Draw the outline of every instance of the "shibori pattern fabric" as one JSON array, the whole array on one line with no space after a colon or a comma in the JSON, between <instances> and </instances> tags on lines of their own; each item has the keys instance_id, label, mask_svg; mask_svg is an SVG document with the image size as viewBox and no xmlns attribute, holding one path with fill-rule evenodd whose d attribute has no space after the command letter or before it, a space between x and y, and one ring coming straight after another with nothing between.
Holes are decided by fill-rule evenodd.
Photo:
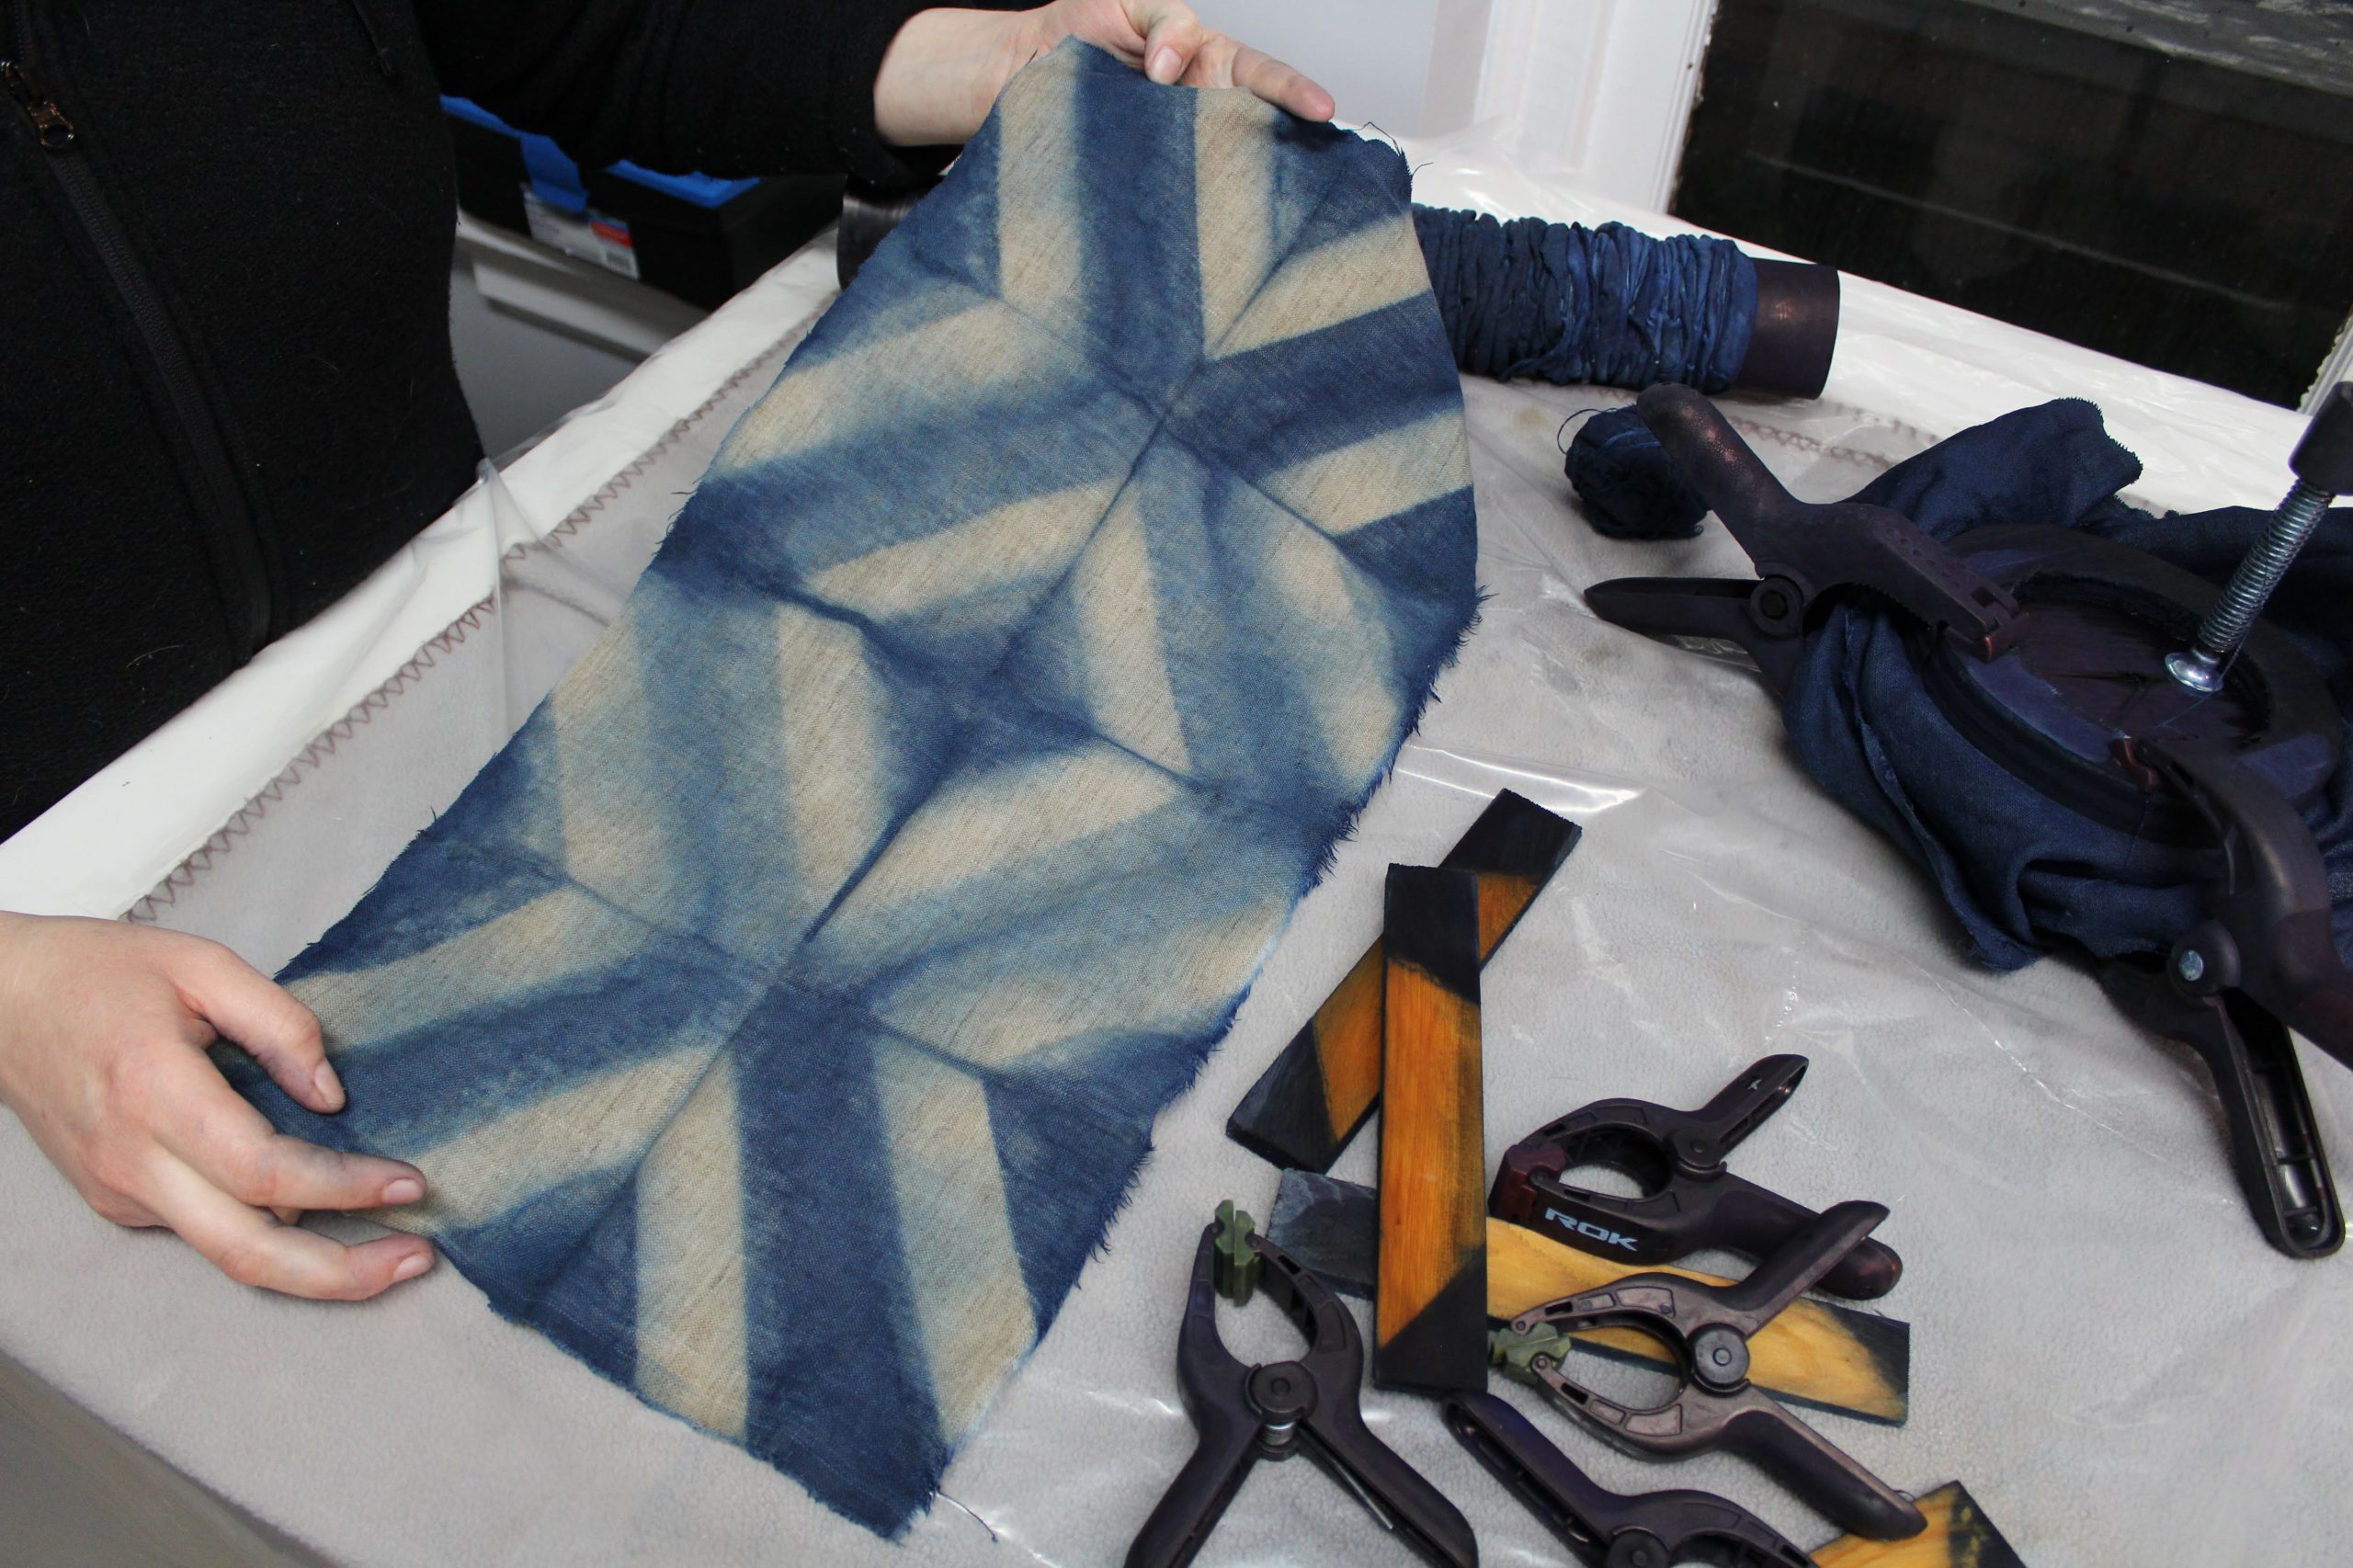
<instances>
[{"instance_id":1,"label":"shibori pattern fabric","mask_svg":"<svg viewBox=\"0 0 2353 1568\"><path fill-rule=\"evenodd\" d=\"M245 1088L287 1131L415 1160L433 1192L392 1222L430 1233L493 1302L664 1409L751 1449L847 1517L887 1533L924 1506L954 1449L1051 1319L1147 1153L1151 1122L1218 1040L1291 910L1387 767L1474 613L1474 528L1459 388L1408 214L1406 168L1390 149L1285 117L1245 94L1158 87L1108 57L1071 44L1022 73L943 187L888 241L728 440L619 619L456 803L283 978L320 1016L350 1096L343 1116L313 1118L242 1068Z\"/></svg>"}]
</instances>

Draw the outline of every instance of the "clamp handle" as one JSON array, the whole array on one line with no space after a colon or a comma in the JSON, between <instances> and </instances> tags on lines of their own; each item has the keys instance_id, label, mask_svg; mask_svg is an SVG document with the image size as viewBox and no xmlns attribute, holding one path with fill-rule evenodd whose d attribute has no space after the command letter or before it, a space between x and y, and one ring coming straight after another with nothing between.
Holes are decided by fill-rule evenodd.
<instances>
[{"instance_id":1,"label":"clamp handle","mask_svg":"<svg viewBox=\"0 0 2353 1568\"><path fill-rule=\"evenodd\" d=\"M1745 1335L1752 1335L1828 1274L1891 1213L1883 1204L1847 1199L1821 1213L1779 1249L1764 1258L1745 1278L1723 1288L1706 1287L1722 1307L1724 1321Z\"/></svg>"},{"instance_id":2,"label":"clamp handle","mask_svg":"<svg viewBox=\"0 0 2353 1568\"><path fill-rule=\"evenodd\" d=\"M1797 676L1803 643L1783 608L1779 591L1768 598L1765 584L1733 579L1634 577L1592 584L1583 591L1586 604L1599 619L1651 637L1714 639L1737 643L1754 661L1775 695L1785 695Z\"/></svg>"},{"instance_id":3,"label":"clamp handle","mask_svg":"<svg viewBox=\"0 0 2353 1568\"><path fill-rule=\"evenodd\" d=\"M2207 900L2211 917L2178 938L2160 964L2129 958L2109 960L2098 971L2102 985L2120 1010L2154 1032L2188 1045L2205 1061L2224 1109L2234 1175L2264 1236L2279 1252L2302 1260L2328 1256L2342 1248L2347 1227L2290 1028L2342 1062L2353 1063L2353 983L2334 946L2328 874L2311 833L2287 800L2223 749L2188 743L2143 740L2132 743L2131 758L2187 801L2214 832L2222 851L2222 871Z\"/></svg>"},{"instance_id":4,"label":"clamp handle","mask_svg":"<svg viewBox=\"0 0 2353 1568\"><path fill-rule=\"evenodd\" d=\"M1505 1153L1490 1197L1490 1212L1599 1256L1643 1265L1672 1262L1697 1251L1720 1247L1756 1260L1773 1256L1817 1218L1814 1211L1726 1170L1723 1157L1787 1102L1807 1072L1807 1058L1783 1053L1758 1060L1697 1111L1677 1110L1634 1098L1596 1101L1540 1129ZM1824 1289L1850 1299L1876 1299L1893 1289L1902 1274L1902 1258L1882 1242L1864 1241L1839 1259L1822 1281ZM1629 1176L1645 1189L1640 1198L1601 1193L1568 1184L1563 1173L1590 1164Z\"/></svg>"},{"instance_id":5,"label":"clamp handle","mask_svg":"<svg viewBox=\"0 0 2353 1568\"><path fill-rule=\"evenodd\" d=\"M1658 1568L1699 1558L1725 1568L1813 1568L1813 1559L1753 1514L1724 1498L1695 1490L1659 1491L1628 1497L1596 1483L1512 1406L1490 1393L1458 1393L1446 1400L1442 1413L1448 1427L1467 1450L1547 1525L1588 1568Z\"/></svg>"},{"instance_id":6,"label":"clamp handle","mask_svg":"<svg viewBox=\"0 0 2353 1568\"><path fill-rule=\"evenodd\" d=\"M1247 1231L1247 1219L1225 1210L1200 1234L1178 1345L1179 1387L1198 1434L1195 1450L1148 1517L1127 1555L1128 1568L1184 1568L1212 1531L1256 1461L1305 1452L1363 1502L1381 1523L1430 1560L1449 1568L1476 1568L1476 1547L1471 1528L1457 1508L1364 1426L1358 1403L1364 1349L1354 1317L1324 1282L1268 1238ZM1310 1342L1294 1361L1246 1367L1226 1349L1215 1325L1220 1277L1233 1278L1231 1250L1237 1241L1256 1250L1259 1266L1256 1284L1281 1307Z\"/></svg>"},{"instance_id":7,"label":"clamp handle","mask_svg":"<svg viewBox=\"0 0 2353 1568\"><path fill-rule=\"evenodd\" d=\"M1797 638L1813 601L1835 587L1850 584L1878 591L1928 625L1946 630L1973 658L1990 659L2015 644L2026 630L2027 615L2007 592L1978 574L1945 545L1892 509L1861 503L1807 505L1791 496L1710 400L1688 385L1661 385L1642 392L1636 405L1644 422L1754 561L1760 582L1748 608L1765 631L1784 638Z\"/></svg>"},{"instance_id":8,"label":"clamp handle","mask_svg":"<svg viewBox=\"0 0 2353 1568\"><path fill-rule=\"evenodd\" d=\"M1206 1226L1199 1240L1178 1341L1177 1370L1184 1404L1198 1432L1195 1450L1146 1520L1126 1556L1127 1568L1184 1568L1208 1538L1257 1459L1261 1420L1246 1401L1247 1369L1225 1348L1216 1325L1218 1243L1230 1227L1223 1218Z\"/></svg>"},{"instance_id":9,"label":"clamp handle","mask_svg":"<svg viewBox=\"0 0 2353 1568\"><path fill-rule=\"evenodd\" d=\"M2331 924L2333 903L2327 870L2310 830L2287 799L2223 749L2210 744L2143 740L2134 743L2134 754L2197 811L2219 839L2224 868L2209 901L2214 920L2191 936L2215 950L2195 946L2174 954L2178 971L2185 951L2197 953L2195 985L2240 990L2339 1062L2353 1067L2353 981L2336 947Z\"/></svg>"},{"instance_id":10,"label":"clamp handle","mask_svg":"<svg viewBox=\"0 0 2353 1568\"><path fill-rule=\"evenodd\" d=\"M1608 1399L1569 1380L1552 1349L1538 1349L1528 1365L1551 1400L1608 1441L1640 1454L1681 1457L1722 1448L1743 1453L1777 1475L1813 1505L1854 1532L1875 1539L1904 1539L1927 1528L1918 1507L1749 1381L1749 1339L1889 1214L1882 1205L1850 1200L1827 1210L1739 1283L1722 1287L1663 1274L1637 1275L1532 1309L1511 1322L1509 1336L1530 1342L1546 1324L1568 1332L1620 1324L1649 1334L1674 1346L1681 1375L1676 1395L1665 1404L1640 1410Z\"/></svg>"},{"instance_id":11,"label":"clamp handle","mask_svg":"<svg viewBox=\"0 0 2353 1568\"><path fill-rule=\"evenodd\" d=\"M2278 1018L2243 997L2187 994L2171 960L2162 964L2120 958L2101 966L2097 978L2118 1010L2152 1032L2191 1047L2205 1062L2224 1111L2233 1172L2261 1233L2274 1248L2293 1258L2316 1260L2337 1253L2346 1239L2345 1221L2292 1039Z\"/></svg>"},{"instance_id":12,"label":"clamp handle","mask_svg":"<svg viewBox=\"0 0 2353 1568\"><path fill-rule=\"evenodd\" d=\"M1475 1537L1466 1518L1437 1488L1368 1429L1355 1399L1323 1402L1307 1419L1308 1454L1364 1503L1387 1529L1400 1536L1427 1560L1451 1568L1475 1568L1478 1559Z\"/></svg>"},{"instance_id":13,"label":"clamp handle","mask_svg":"<svg viewBox=\"0 0 2353 1568\"><path fill-rule=\"evenodd\" d=\"M1927 1519L1914 1501L1896 1491L1812 1426L1754 1389L1745 1391L1740 1408L1725 1423L1723 1447L1750 1458L1817 1509L1857 1535L1881 1540L1903 1540L1925 1531Z\"/></svg>"},{"instance_id":14,"label":"clamp handle","mask_svg":"<svg viewBox=\"0 0 2353 1568\"><path fill-rule=\"evenodd\" d=\"M1777 1053L1754 1063L1698 1110L1685 1114L1669 1137L1677 1162L1697 1173L1721 1168L1724 1155L1740 1143L1792 1096L1810 1066L1807 1057Z\"/></svg>"},{"instance_id":15,"label":"clamp handle","mask_svg":"<svg viewBox=\"0 0 2353 1568\"><path fill-rule=\"evenodd\" d=\"M1136 1535L1125 1560L1127 1568L1182 1568L1192 1561L1219 1521L1258 1457L1259 1423L1255 1417L1222 1403L1197 1408L1189 1397L1187 1402L1198 1433L1196 1449Z\"/></svg>"}]
</instances>

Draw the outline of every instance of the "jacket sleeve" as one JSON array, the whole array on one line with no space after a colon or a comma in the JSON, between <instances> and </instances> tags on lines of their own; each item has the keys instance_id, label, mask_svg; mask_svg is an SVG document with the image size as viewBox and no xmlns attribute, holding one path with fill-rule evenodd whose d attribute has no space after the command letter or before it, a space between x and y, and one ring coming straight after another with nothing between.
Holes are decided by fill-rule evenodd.
<instances>
[{"instance_id":1,"label":"jacket sleeve","mask_svg":"<svg viewBox=\"0 0 2353 1568\"><path fill-rule=\"evenodd\" d=\"M905 184L939 167L942 153L885 145L875 128L872 86L883 55L901 27L932 0L415 0L416 14L443 92L472 99L521 129L550 136L582 164L597 167L625 158L654 169L734 176L790 172L852 174L887 186ZM1019 10L1025 0L961 0L975 8Z\"/></svg>"}]
</instances>

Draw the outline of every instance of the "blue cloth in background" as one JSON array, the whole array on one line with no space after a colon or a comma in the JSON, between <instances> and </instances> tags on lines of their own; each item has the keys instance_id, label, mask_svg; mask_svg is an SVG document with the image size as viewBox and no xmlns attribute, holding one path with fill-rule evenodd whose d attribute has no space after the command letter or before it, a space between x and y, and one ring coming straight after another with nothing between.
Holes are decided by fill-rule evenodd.
<instances>
[{"instance_id":1,"label":"blue cloth in background","mask_svg":"<svg viewBox=\"0 0 2353 1568\"><path fill-rule=\"evenodd\" d=\"M1600 384L1637 389L1674 381L1711 392L1728 388L1746 358L1757 304L1755 264L1731 242L1699 234L1657 239L1612 222L1595 229L1525 217L1506 222L1465 210L1415 207L1413 218L1455 360L1464 371L1503 381L1528 375L1563 385Z\"/></svg>"},{"instance_id":2,"label":"blue cloth in background","mask_svg":"<svg viewBox=\"0 0 2353 1568\"><path fill-rule=\"evenodd\" d=\"M457 801L282 978L319 1016L350 1097L342 1116L311 1116L234 1056L223 1066L285 1131L414 1160L432 1191L390 1222L428 1233L493 1303L657 1406L746 1448L863 1526L898 1531L1057 1312L1147 1154L1154 1118L1201 1067L1300 899L1385 772L1473 616L1475 534L1461 392L1407 214L1407 168L1392 149L1284 116L1246 93L1162 87L1099 52L1069 44L1019 74L943 185L887 240L732 433L620 618Z\"/></svg>"},{"instance_id":3,"label":"blue cloth in background","mask_svg":"<svg viewBox=\"0 0 2353 1568\"><path fill-rule=\"evenodd\" d=\"M1894 619L1882 609L1839 608L1811 636L1784 704L1784 720L1803 764L1824 788L1921 863L1964 929L1973 958L1997 970L2017 970L2055 947L2075 946L2099 957L2163 949L2203 915L2200 892L2181 855L2119 832L2053 803L1981 752L1951 725L1925 687ZM2140 461L2106 434L2097 407L2077 399L2016 412L1955 436L1893 469L1853 498L1900 511L1940 540L1981 526L2031 523L2069 527L2141 549L2220 585L2262 530L2268 510L2253 506L2158 517L2122 503L2117 494L2140 476ZM2323 525L2266 615L2320 667L2342 711L2353 703L2353 511L2339 509ZM2353 756L2307 816L2331 870L2338 949L2353 956Z\"/></svg>"}]
</instances>

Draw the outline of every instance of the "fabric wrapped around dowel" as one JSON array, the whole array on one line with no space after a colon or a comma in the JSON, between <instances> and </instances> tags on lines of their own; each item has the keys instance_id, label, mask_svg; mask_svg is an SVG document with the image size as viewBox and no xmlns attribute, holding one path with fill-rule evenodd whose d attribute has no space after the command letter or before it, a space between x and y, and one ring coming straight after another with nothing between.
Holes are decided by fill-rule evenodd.
<instances>
[{"instance_id":1,"label":"fabric wrapped around dowel","mask_svg":"<svg viewBox=\"0 0 2353 1568\"><path fill-rule=\"evenodd\" d=\"M1474 532L1460 391L1407 213L1405 165L1390 149L1285 117L1245 94L1167 88L1074 44L1024 71L943 187L892 236L734 431L617 622L453 806L284 978L321 1016L351 1108L313 1118L232 1061L248 1092L290 1133L415 1160L433 1191L391 1222L430 1233L493 1302L657 1405L767 1459L850 1518L890 1532L926 1503L951 1453L1054 1315L1145 1155L1153 1117L1198 1071L1330 849L1381 778L1472 617Z\"/></svg>"}]
</instances>

